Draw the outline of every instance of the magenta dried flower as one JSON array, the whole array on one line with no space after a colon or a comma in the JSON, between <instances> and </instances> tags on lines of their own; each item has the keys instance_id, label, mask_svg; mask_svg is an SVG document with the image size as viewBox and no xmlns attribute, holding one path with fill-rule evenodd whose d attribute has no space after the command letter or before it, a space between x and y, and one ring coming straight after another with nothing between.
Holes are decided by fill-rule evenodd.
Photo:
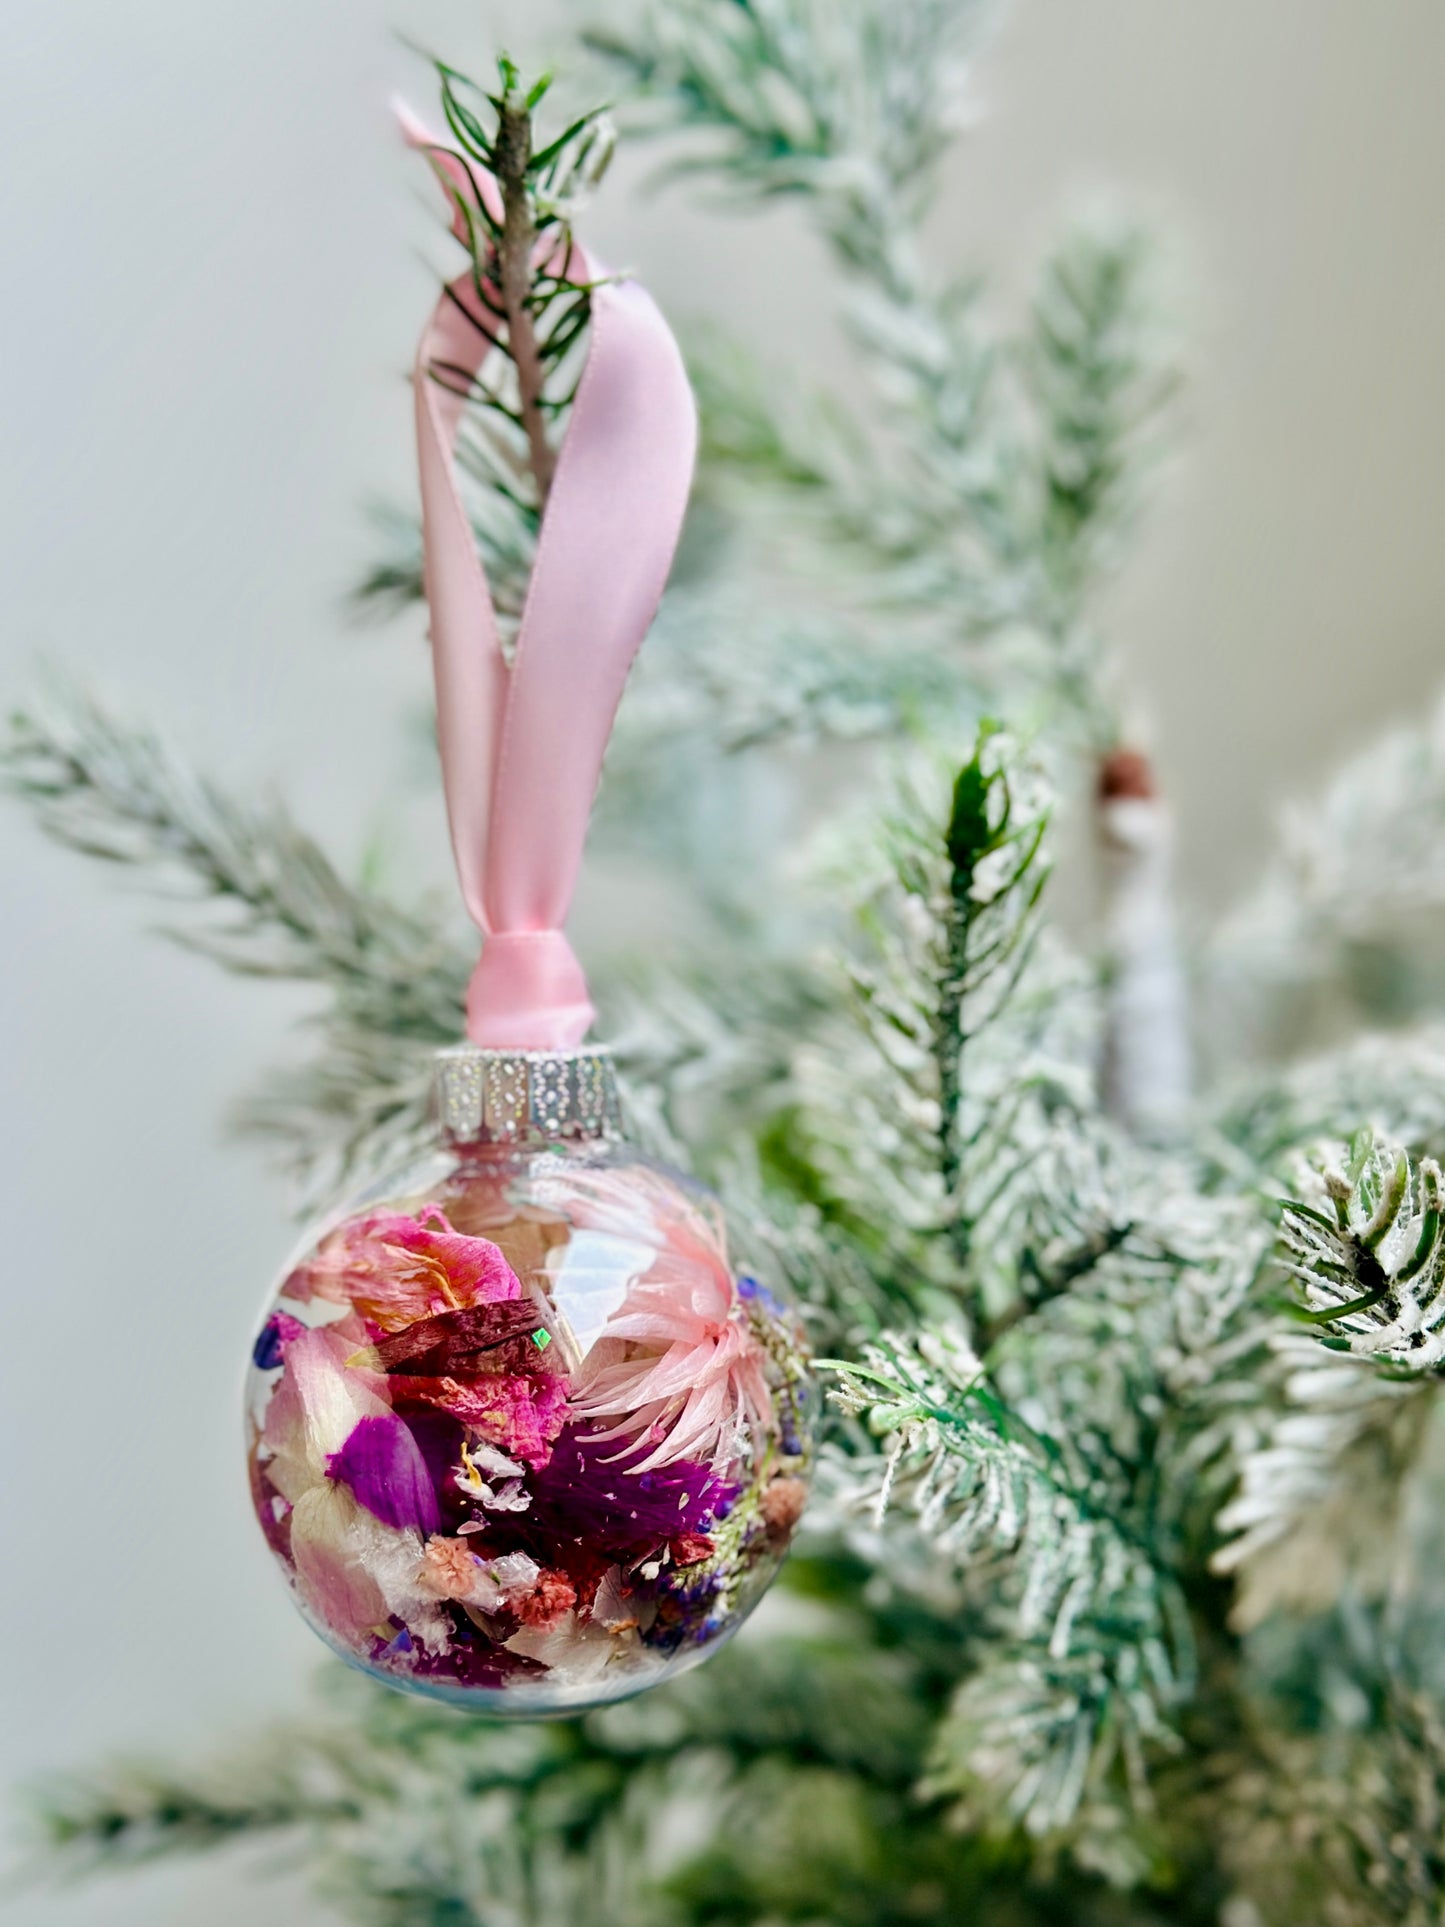
<instances>
[{"instance_id":1,"label":"magenta dried flower","mask_svg":"<svg viewBox=\"0 0 1445 1927\"><path fill-rule=\"evenodd\" d=\"M442 1520L436 1492L423 1452L405 1422L394 1414L364 1416L350 1433L341 1449L327 1457L326 1472L329 1479L348 1485L358 1502L385 1524L395 1527L414 1527L427 1534L438 1532Z\"/></svg>"},{"instance_id":2,"label":"magenta dried flower","mask_svg":"<svg viewBox=\"0 0 1445 1927\"><path fill-rule=\"evenodd\" d=\"M717 1477L707 1465L682 1460L641 1474L611 1456L613 1448L586 1431L570 1426L557 1442L547 1466L532 1479L533 1515L539 1524L563 1536L591 1542L621 1552L649 1548L677 1536L693 1534L726 1516L740 1489L737 1484Z\"/></svg>"}]
</instances>

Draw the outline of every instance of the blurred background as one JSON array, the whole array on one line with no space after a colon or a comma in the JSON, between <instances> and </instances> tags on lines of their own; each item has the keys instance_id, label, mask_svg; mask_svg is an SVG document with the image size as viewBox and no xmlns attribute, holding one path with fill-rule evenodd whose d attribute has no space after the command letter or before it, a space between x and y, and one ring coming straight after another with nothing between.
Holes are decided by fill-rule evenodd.
<instances>
[{"instance_id":1,"label":"blurred background","mask_svg":"<svg viewBox=\"0 0 1445 1927\"><path fill-rule=\"evenodd\" d=\"M444 255L430 186L391 132L385 102L399 88L429 109L431 79L398 32L477 72L500 44L531 62L564 52L580 8L558 0L326 0L217 9L161 0L9 0L0 160L0 474L6 699L52 657L167 729L228 783L278 786L346 862L378 839L395 864L447 883L441 806L409 781L421 752L399 718L423 699L428 670L416 622L355 632L344 599L371 553L363 503L413 486L406 367ZM1342 752L1434 692L1445 621L1442 311L1445 253L1438 240L1445 13L1427 0L1281 0L1161 8L1152 0L1017 0L976 73L980 121L951 164L935 239L942 255L988 269L999 304L1014 302L1061 211L1106 188L1140 208L1165 237L1192 377L1181 449L1109 614L1178 816L1185 914L1203 917L1252 881L1279 800L1316 782ZM234 1394L256 1307L294 1232L281 1186L223 1135L224 1105L305 1006L295 993L243 987L146 935L153 911L49 848L16 808L0 812L7 1302L51 1307L40 1352L9 1359L1 1408L5 1566L0 1776L8 1782L117 1748L191 1744L289 1702L316 1657L246 1519ZM709 217L646 190L647 155L623 152L589 233L605 256L638 269L675 318L710 311L759 346L845 363L809 239L784 209L760 221ZM0 1908L26 1927L243 1920L231 1864ZM321 1917L283 1882L272 1927Z\"/></svg>"}]
</instances>

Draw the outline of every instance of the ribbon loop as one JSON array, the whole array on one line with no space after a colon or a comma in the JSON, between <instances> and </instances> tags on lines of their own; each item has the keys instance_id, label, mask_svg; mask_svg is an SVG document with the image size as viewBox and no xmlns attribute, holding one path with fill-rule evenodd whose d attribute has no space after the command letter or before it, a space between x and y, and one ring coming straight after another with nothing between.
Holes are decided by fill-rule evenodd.
<instances>
[{"instance_id":1,"label":"ribbon loop","mask_svg":"<svg viewBox=\"0 0 1445 1927\"><path fill-rule=\"evenodd\" d=\"M470 1039L488 1048L565 1049L580 1043L595 1015L580 965L563 933L604 753L628 671L656 612L685 513L696 443L695 408L680 354L665 321L645 291L630 281L600 281L592 292L589 348L550 490L512 662L503 657L492 601L456 477L455 446L466 404L464 388L495 345L497 321L478 299L470 271L445 289L422 338L414 376L423 516L424 562L436 684L438 735L451 836L463 897L485 940L466 1000ZM453 199L493 189L405 117L407 139L427 150ZM571 266L580 278L598 280L584 253L574 247Z\"/></svg>"}]
</instances>

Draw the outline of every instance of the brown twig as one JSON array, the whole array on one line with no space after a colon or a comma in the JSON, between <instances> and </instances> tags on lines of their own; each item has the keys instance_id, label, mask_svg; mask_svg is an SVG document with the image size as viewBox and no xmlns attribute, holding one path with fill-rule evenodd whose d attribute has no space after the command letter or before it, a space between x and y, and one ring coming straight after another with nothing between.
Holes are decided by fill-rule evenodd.
<instances>
[{"instance_id":1,"label":"brown twig","mask_svg":"<svg viewBox=\"0 0 1445 1927\"><path fill-rule=\"evenodd\" d=\"M528 168L532 151L531 110L507 98L499 105L495 171L503 202L503 228L498 253L499 290L506 318L508 351L517 373L520 418L541 508L546 506L557 457L547 437L543 404L545 375L529 301L532 294L537 236L528 189Z\"/></svg>"}]
</instances>

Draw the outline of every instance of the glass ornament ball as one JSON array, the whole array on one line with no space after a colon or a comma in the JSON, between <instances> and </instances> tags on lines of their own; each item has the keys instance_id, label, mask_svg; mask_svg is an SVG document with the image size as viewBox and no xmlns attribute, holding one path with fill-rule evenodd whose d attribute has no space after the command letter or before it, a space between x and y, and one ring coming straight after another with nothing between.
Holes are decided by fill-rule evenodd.
<instances>
[{"instance_id":1,"label":"glass ornament ball","mask_svg":"<svg viewBox=\"0 0 1445 1927\"><path fill-rule=\"evenodd\" d=\"M732 1634L775 1576L806 1500L815 1398L797 1317L761 1283L730 1265L721 1208L710 1193L619 1139L609 1060L601 1053L489 1053L467 1048L440 1054L438 1144L335 1215L289 1266L261 1324L247 1386L248 1459L256 1517L305 1619L340 1656L388 1685L505 1716L557 1715L623 1698L686 1669Z\"/></svg>"}]
</instances>

